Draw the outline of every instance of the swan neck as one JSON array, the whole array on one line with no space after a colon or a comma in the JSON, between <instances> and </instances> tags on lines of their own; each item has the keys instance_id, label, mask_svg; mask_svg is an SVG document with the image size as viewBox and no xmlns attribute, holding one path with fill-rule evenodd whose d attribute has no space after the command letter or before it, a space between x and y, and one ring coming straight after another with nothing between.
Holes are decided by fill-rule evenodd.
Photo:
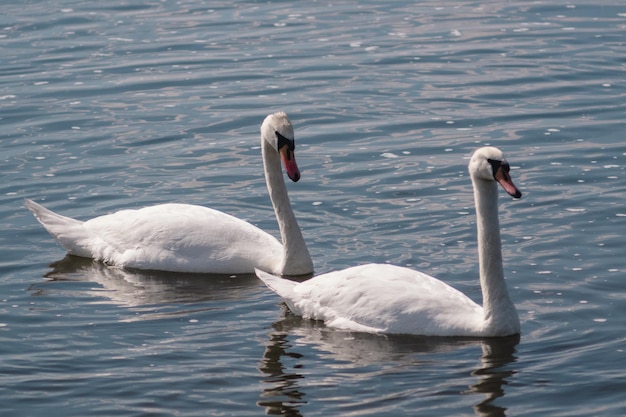
<instances>
[{"instance_id":1,"label":"swan neck","mask_svg":"<svg viewBox=\"0 0 626 417\"><path fill-rule=\"evenodd\" d=\"M498 193L497 184L493 181L478 180L473 180L477 221L477 231L480 280L483 298L483 309L487 326L511 327L512 333L519 332L519 320L514 306L510 298L504 277L499 221L498 216Z\"/></svg>"},{"instance_id":2,"label":"swan neck","mask_svg":"<svg viewBox=\"0 0 626 417\"><path fill-rule=\"evenodd\" d=\"M262 152L267 189L273 206L280 232L283 249L283 257L280 270L282 275L300 275L313 272L313 265L305 242L290 203L281 167L280 154L266 141L262 139Z\"/></svg>"}]
</instances>

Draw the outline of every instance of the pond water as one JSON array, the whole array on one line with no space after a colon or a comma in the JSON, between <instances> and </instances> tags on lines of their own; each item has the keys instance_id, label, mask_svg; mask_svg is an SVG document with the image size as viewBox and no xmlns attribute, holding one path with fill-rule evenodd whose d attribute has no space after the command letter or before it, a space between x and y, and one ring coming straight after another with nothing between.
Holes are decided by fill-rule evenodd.
<instances>
[{"instance_id":1,"label":"pond water","mask_svg":"<svg viewBox=\"0 0 626 417\"><path fill-rule=\"evenodd\" d=\"M0 233L0 413L4 416L184 416L217 415L361 416L404 415L437 416L601 416L626 414L626 282L625 231L626 143L623 137L626 106L626 5L613 1L358 1L233 2L178 0L88 2L84 0L20 1L4 1L0 18L0 143L1 147ZM171 201L207 205L243 218L276 235L278 231L262 176L258 128L266 114L286 110L294 124L302 180L287 186L318 274L372 261L407 266L434 275L480 301L474 208L466 162L474 149L489 143L505 150L513 179L525 196L515 201L501 193L500 208L505 274L523 326L520 338L477 340L369 335L337 331L291 315L277 297L253 276L212 276L117 270L89 260L68 257L22 205L26 197L68 216L85 219L113 211Z\"/></svg>"}]
</instances>

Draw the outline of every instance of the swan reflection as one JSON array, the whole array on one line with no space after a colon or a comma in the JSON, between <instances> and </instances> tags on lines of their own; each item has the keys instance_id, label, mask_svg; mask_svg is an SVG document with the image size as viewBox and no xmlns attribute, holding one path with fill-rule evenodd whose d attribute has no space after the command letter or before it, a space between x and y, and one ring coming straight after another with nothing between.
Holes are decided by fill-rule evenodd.
<instances>
[{"instance_id":1,"label":"swan reflection","mask_svg":"<svg viewBox=\"0 0 626 417\"><path fill-rule=\"evenodd\" d=\"M466 374L477 379L467 389L457 391L459 395L479 395L484 396L473 405L476 415L486 417L506 416L506 409L493 402L506 394L504 388L515 373L509 365L516 361L516 347L519 342L519 336L480 339L377 335L345 332L330 329L319 322L304 320L285 311L281 320L273 324L259 369L266 376L264 380L267 386L262 393L258 405L269 415L302 416L301 408L308 403L322 402L323 398L312 398L306 386L320 388L307 378L315 378L304 364L310 361L310 349L317 351L319 357L324 363L324 374L336 373L337 381L354 371L354 377L359 378L363 372L370 379L373 371L379 381L371 384L382 387L371 395L385 398L379 402L388 401L389 412L398 412L397 401L412 400L407 396L426 393L430 402L437 393L424 382L423 367L437 366L437 361L443 360L442 367L448 365L445 356L470 348L480 347L482 352L479 364L473 369L468 369ZM382 378L395 378L403 380L397 387L393 383L385 384ZM431 381L439 389L445 383L443 371L437 381ZM458 382L455 378L450 380L451 390ZM418 413L420 405L413 402L411 406ZM416 376L414 380L406 375L414 371ZM443 359L436 356L440 354L445 355ZM413 382L415 386L406 386ZM367 399L376 402L374 398Z\"/></svg>"},{"instance_id":2,"label":"swan reflection","mask_svg":"<svg viewBox=\"0 0 626 417\"><path fill-rule=\"evenodd\" d=\"M81 292L83 296L92 297L95 303L110 303L131 309L136 312L148 312L152 314L135 317L135 319L145 319L158 318L159 314L186 314L190 310L172 312L173 305L197 303L216 300L223 301L243 298L257 291L258 281L253 274L231 275L199 274L190 274L154 271L132 270L109 266L91 259L68 255L49 266L53 269L44 275L47 281L34 284L29 288L33 296L47 295L65 291L68 287L59 287L60 283L77 282L88 284L94 283L98 286L86 285L70 289Z\"/></svg>"}]
</instances>

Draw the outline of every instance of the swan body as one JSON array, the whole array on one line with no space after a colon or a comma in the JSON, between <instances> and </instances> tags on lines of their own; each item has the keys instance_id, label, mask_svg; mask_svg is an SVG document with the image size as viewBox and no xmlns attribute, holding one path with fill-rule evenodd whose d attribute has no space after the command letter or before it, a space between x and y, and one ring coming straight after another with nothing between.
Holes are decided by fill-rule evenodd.
<instances>
[{"instance_id":1,"label":"swan body","mask_svg":"<svg viewBox=\"0 0 626 417\"><path fill-rule=\"evenodd\" d=\"M225 274L252 273L256 267L278 274L291 275L307 274L313 272L313 264L289 201L280 165L282 159L289 177L294 181L299 181L300 173L295 160L293 128L286 114L280 112L269 115L261 125L262 150L266 181L281 233L282 243L266 232L236 217L202 206L183 204L164 204L133 210L124 210L85 221L80 221L57 214L30 200L25 201L26 206L46 229L70 254L91 258L121 267L180 272Z\"/></svg>"},{"instance_id":2,"label":"swan body","mask_svg":"<svg viewBox=\"0 0 626 417\"><path fill-rule=\"evenodd\" d=\"M307 318L324 321L328 326L344 330L394 334L410 334L428 336L494 337L518 334L520 330L519 316L508 294L503 272L499 226L497 212L497 183L501 184L506 191L515 198L521 198L521 192L515 187L509 175L509 166L500 150L491 146L477 149L468 165L474 189L477 218L480 276L480 280L483 296L483 306L479 305L464 294L445 283L424 273L412 269L385 264L366 264L320 275L306 281L299 283L270 274L257 268L256 274L268 287L281 296L293 313Z\"/></svg>"}]
</instances>

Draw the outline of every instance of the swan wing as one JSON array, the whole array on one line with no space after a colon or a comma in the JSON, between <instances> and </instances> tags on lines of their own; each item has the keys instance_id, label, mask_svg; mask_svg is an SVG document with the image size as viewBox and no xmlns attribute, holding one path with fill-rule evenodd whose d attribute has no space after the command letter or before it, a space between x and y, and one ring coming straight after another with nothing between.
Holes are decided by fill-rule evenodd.
<instances>
[{"instance_id":1,"label":"swan wing","mask_svg":"<svg viewBox=\"0 0 626 417\"><path fill-rule=\"evenodd\" d=\"M65 218L46 209L47 214L43 217L40 210L36 216L48 231L72 254L89 257L115 265L125 267L182 272L233 273L248 273L253 271L255 266L278 272L282 258L282 245L272 236L251 224L219 211L200 206L181 204L163 204L135 210L124 210L82 222L70 219L64 224L51 224L50 219Z\"/></svg>"},{"instance_id":2,"label":"swan wing","mask_svg":"<svg viewBox=\"0 0 626 417\"><path fill-rule=\"evenodd\" d=\"M282 245L272 236L251 224L219 211L200 206L180 204L164 204L136 210L125 210L109 215L96 218L85 223L86 228L94 238L92 249L97 258L127 267L188 272L239 273L252 272L255 266L266 267L277 272L282 258Z\"/></svg>"},{"instance_id":3,"label":"swan wing","mask_svg":"<svg viewBox=\"0 0 626 417\"><path fill-rule=\"evenodd\" d=\"M346 330L379 333L410 334L431 336L480 335L483 314L482 308L462 293L441 281L418 271L386 264L367 264L321 275L296 285L288 292L278 292L293 312L304 317L324 321L328 326ZM273 283L268 287L275 289L277 285ZM274 276L274 280L285 280ZM267 283L267 276L263 280Z\"/></svg>"}]
</instances>

